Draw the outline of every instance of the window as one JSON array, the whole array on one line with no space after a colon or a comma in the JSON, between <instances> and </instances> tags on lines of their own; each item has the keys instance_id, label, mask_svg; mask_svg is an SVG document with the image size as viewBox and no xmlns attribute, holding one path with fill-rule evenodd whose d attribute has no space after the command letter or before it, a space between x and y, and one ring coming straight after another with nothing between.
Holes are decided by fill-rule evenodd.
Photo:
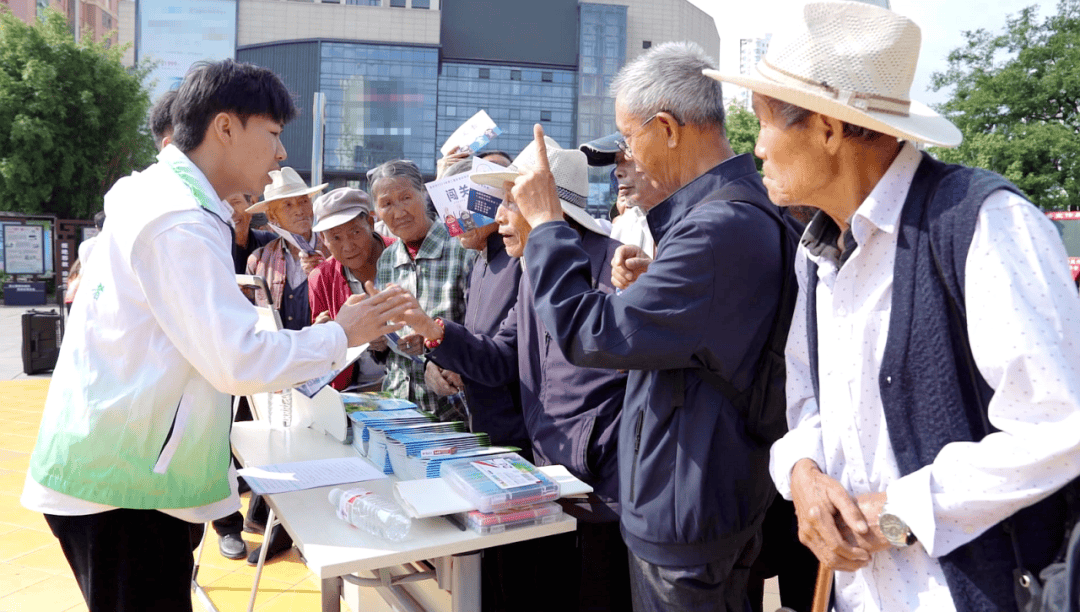
<instances>
[{"instance_id":1,"label":"window","mask_svg":"<svg viewBox=\"0 0 1080 612\"><path fill-rule=\"evenodd\" d=\"M551 111L543 110L540 113L540 121L550 122L552 118L552 115Z\"/></svg>"},{"instance_id":2,"label":"window","mask_svg":"<svg viewBox=\"0 0 1080 612\"><path fill-rule=\"evenodd\" d=\"M643 49L647 49L651 48L652 44L652 42L647 40L642 42L642 47Z\"/></svg>"},{"instance_id":3,"label":"window","mask_svg":"<svg viewBox=\"0 0 1080 612\"><path fill-rule=\"evenodd\" d=\"M542 82L549 82L547 83L553 82L553 73L551 72L542 72L541 79Z\"/></svg>"},{"instance_id":4,"label":"window","mask_svg":"<svg viewBox=\"0 0 1080 612\"><path fill-rule=\"evenodd\" d=\"M479 79L490 79L490 68L479 68Z\"/></svg>"},{"instance_id":5,"label":"window","mask_svg":"<svg viewBox=\"0 0 1080 612\"><path fill-rule=\"evenodd\" d=\"M430 9L430 0L412 0L412 8L417 9Z\"/></svg>"},{"instance_id":6,"label":"window","mask_svg":"<svg viewBox=\"0 0 1080 612\"><path fill-rule=\"evenodd\" d=\"M407 4L406 5L407 0L390 0L390 6L398 8L406 8Z\"/></svg>"},{"instance_id":7,"label":"window","mask_svg":"<svg viewBox=\"0 0 1080 612\"><path fill-rule=\"evenodd\" d=\"M522 80L522 75L521 70L511 70L510 77L511 80L520 81Z\"/></svg>"}]
</instances>

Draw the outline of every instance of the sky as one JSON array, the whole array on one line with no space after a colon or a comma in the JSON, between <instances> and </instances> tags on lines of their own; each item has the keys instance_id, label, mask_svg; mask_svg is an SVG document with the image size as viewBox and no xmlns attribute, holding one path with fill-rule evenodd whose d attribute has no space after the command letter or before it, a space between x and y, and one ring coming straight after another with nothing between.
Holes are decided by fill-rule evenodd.
<instances>
[{"instance_id":1,"label":"sky","mask_svg":"<svg viewBox=\"0 0 1080 612\"><path fill-rule=\"evenodd\" d=\"M997 33L1004 28L1007 15L1017 15L1024 7L1037 5L1039 21L1056 11L1057 0L983 0L977 3L966 0L891 0L891 9L910 18L922 29L922 46L911 94L913 99L932 105L947 101L949 95L944 91L930 92L931 73L946 70L948 52L964 44L963 31L972 31L982 28ZM768 17L798 10L806 0L754 0L750 2L740 2L733 0L689 0L714 18L721 39L720 68L722 72L737 73L739 68L739 39L761 37L774 31L769 26L777 20Z\"/></svg>"}]
</instances>

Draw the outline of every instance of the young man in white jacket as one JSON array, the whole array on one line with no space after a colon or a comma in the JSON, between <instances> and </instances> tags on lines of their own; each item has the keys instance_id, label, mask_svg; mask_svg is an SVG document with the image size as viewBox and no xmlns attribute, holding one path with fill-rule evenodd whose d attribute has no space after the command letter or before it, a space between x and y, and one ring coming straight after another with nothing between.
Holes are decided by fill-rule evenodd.
<instances>
[{"instance_id":1,"label":"young man in white jacket","mask_svg":"<svg viewBox=\"0 0 1080 612\"><path fill-rule=\"evenodd\" d=\"M239 507L235 475L230 469L230 396L288 388L338 367L347 350L398 328L402 298L395 287L364 301L354 298L331 324L275 333L255 330L257 314L234 282L231 213L223 198L236 193L259 194L286 155L279 133L297 112L281 79L266 69L229 60L199 66L187 75L173 104L174 139L147 170L119 180L104 198L110 224L101 234L94 259L84 269L85 290L77 297L55 369L22 498L25 507L42 512L65 552L90 610L191 610L190 580L193 565L188 525L225 516Z\"/></svg>"}]
</instances>

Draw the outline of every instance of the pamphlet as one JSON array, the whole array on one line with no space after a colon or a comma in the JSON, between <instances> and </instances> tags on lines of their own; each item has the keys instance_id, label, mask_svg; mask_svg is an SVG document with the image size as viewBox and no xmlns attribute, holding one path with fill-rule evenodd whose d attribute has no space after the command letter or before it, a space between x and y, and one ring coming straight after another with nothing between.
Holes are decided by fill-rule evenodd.
<instances>
[{"instance_id":1,"label":"pamphlet","mask_svg":"<svg viewBox=\"0 0 1080 612\"><path fill-rule=\"evenodd\" d=\"M471 211L479 215L490 218L494 218L499 205L505 200L506 194L504 189L476 183L469 180L470 190L467 207ZM505 167L490 161L474 157L472 161L472 168L470 174L480 172L494 172L506 169Z\"/></svg>"},{"instance_id":2,"label":"pamphlet","mask_svg":"<svg viewBox=\"0 0 1080 612\"><path fill-rule=\"evenodd\" d=\"M297 386L296 389L308 398L313 398L318 392L359 359L363 352L369 347L368 343L360 346L347 349L346 360L342 367L325 375L311 379Z\"/></svg>"},{"instance_id":3,"label":"pamphlet","mask_svg":"<svg viewBox=\"0 0 1080 612\"><path fill-rule=\"evenodd\" d=\"M439 215L439 220L443 222L447 229L450 236L458 236L473 229L494 223L494 210L488 215L478 214L470 210L469 204L472 200L477 189L481 187L470 180L466 173L444 178L424 184ZM498 203L494 206L497 210Z\"/></svg>"},{"instance_id":4,"label":"pamphlet","mask_svg":"<svg viewBox=\"0 0 1080 612\"><path fill-rule=\"evenodd\" d=\"M468 147L474 154L489 143L492 139L501 134L501 130L484 110L480 110L457 129L444 144L439 151L444 156L448 155L460 147Z\"/></svg>"},{"instance_id":5,"label":"pamphlet","mask_svg":"<svg viewBox=\"0 0 1080 612\"><path fill-rule=\"evenodd\" d=\"M272 223L267 224L273 231L286 240L291 245L303 252L310 255L317 252L313 244L310 243L301 236L279 227Z\"/></svg>"}]
</instances>

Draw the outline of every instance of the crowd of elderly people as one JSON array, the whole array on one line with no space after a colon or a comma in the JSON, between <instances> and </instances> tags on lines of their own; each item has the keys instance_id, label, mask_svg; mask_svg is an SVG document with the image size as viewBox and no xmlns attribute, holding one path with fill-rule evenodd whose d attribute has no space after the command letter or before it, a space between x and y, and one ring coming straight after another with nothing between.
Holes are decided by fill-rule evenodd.
<instances>
[{"instance_id":1,"label":"crowd of elderly people","mask_svg":"<svg viewBox=\"0 0 1080 612\"><path fill-rule=\"evenodd\" d=\"M422 173L412 161L390 160L368 173L367 189L308 187L290 167L280 169L248 212L265 212L279 237L249 254L246 269L270 286L258 303L273 304L287 330L329 323L359 297L398 287L403 306L394 310L400 331L373 340L363 358L331 383L338 389L382 389L446 420L463 420L542 465L562 464L594 493L562 503L578 521L577 532L486 551L482 575L484 610L761 611L763 580L778 575L784 606L808 611L816 595L839 610L1016 610L1061 549L1076 513L1073 481L1080 475L1080 307L1060 239L1050 222L1009 181L988 171L938 163L924 146L957 146L961 135L949 121L909 97L921 36L912 20L864 3L815 2L793 16L752 75L726 75L693 43L658 44L624 67L612 83L617 134L567 149L535 127L534 141L517 155L488 152L504 169L471 173L472 181L506 190L494 223L452 238L427 198ZM727 139L721 81L749 88L761 130L753 153L765 163L760 175L750 154L736 155ZM611 224L586 213L589 166L609 166L619 189ZM469 152L455 151L439 162L440 177L470 171ZM810 210L805 228L786 209Z\"/></svg>"}]
</instances>

